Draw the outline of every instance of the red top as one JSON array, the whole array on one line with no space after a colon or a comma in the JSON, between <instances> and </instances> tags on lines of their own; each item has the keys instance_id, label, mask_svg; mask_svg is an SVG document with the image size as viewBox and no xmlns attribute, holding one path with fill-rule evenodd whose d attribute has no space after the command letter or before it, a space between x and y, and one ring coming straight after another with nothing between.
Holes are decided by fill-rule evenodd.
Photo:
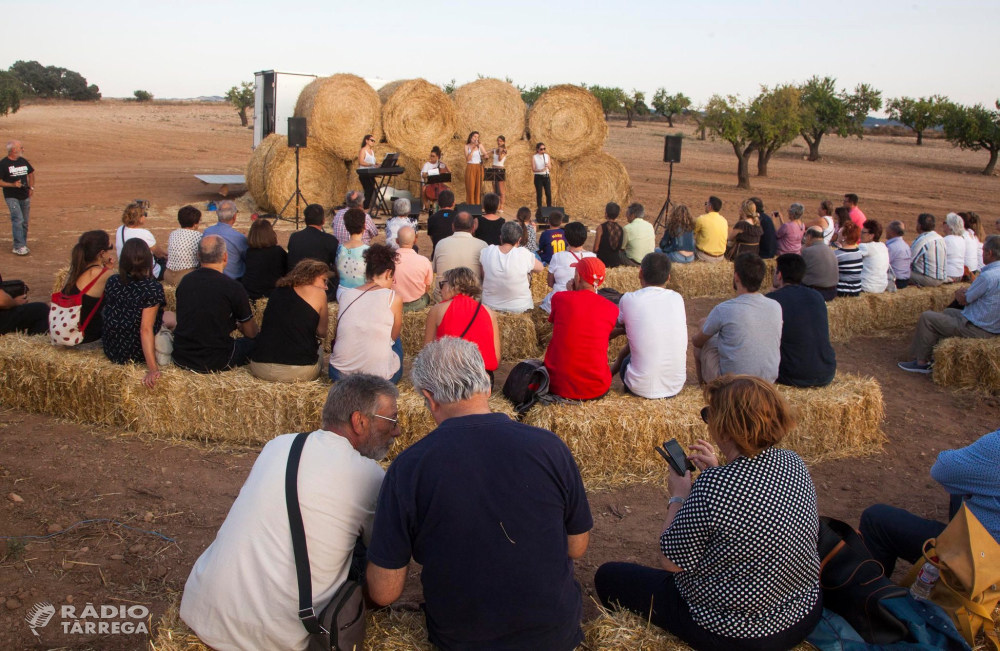
<instances>
[{"instance_id":1,"label":"red top","mask_svg":"<svg viewBox=\"0 0 1000 651\"><path fill-rule=\"evenodd\" d=\"M437 339L446 336L460 337L467 327L472 319L477 307L477 301L463 294L459 294L445 302L449 304L436 331ZM483 306L475 317L475 321L462 338L475 344L479 347L487 371L495 371L498 367L497 353L495 349L493 325L487 309Z\"/></svg>"},{"instance_id":2,"label":"red top","mask_svg":"<svg viewBox=\"0 0 1000 651\"><path fill-rule=\"evenodd\" d=\"M607 356L609 337L618 319L618 307L610 301L591 291L563 291L555 294L551 300L551 313L548 320L553 324L553 334L545 356L545 365L550 377L550 392L567 399L586 400L601 397L609 390L612 380Z\"/></svg>"}]
</instances>

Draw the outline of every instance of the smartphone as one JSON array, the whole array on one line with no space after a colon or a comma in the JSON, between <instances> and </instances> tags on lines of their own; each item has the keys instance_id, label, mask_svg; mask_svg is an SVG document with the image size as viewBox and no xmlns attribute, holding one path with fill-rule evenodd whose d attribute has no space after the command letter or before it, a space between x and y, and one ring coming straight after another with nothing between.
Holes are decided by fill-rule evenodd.
<instances>
[{"instance_id":1,"label":"smartphone","mask_svg":"<svg viewBox=\"0 0 1000 651\"><path fill-rule=\"evenodd\" d=\"M778 217L779 215L779 211L774 211L773 214L774 217Z\"/></svg>"},{"instance_id":2,"label":"smartphone","mask_svg":"<svg viewBox=\"0 0 1000 651\"><path fill-rule=\"evenodd\" d=\"M695 467L687 458L681 446L676 439L672 439L663 443L663 448L655 447L655 450L666 460L668 464L675 473L682 476L689 470L694 471Z\"/></svg>"}]
</instances>

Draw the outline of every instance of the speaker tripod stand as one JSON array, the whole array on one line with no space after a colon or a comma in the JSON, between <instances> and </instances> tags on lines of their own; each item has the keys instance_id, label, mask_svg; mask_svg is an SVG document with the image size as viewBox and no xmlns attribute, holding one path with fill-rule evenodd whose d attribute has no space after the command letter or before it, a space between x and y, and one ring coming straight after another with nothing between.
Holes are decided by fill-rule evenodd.
<instances>
[{"instance_id":1,"label":"speaker tripod stand","mask_svg":"<svg viewBox=\"0 0 1000 651\"><path fill-rule=\"evenodd\" d=\"M668 210L673 208L671 197L673 164L672 160L669 164L668 187L668 191L666 200L658 214L654 224L654 236L661 227L665 229Z\"/></svg>"},{"instance_id":2,"label":"speaker tripod stand","mask_svg":"<svg viewBox=\"0 0 1000 651\"><path fill-rule=\"evenodd\" d=\"M278 213L276 217L281 220L290 222L294 221L296 229L299 230L300 210L300 200L308 206L308 202L302 193L299 186L299 146L295 146L295 190ZM294 220L284 216L284 212L291 203L294 198L295 202L295 215Z\"/></svg>"}]
</instances>

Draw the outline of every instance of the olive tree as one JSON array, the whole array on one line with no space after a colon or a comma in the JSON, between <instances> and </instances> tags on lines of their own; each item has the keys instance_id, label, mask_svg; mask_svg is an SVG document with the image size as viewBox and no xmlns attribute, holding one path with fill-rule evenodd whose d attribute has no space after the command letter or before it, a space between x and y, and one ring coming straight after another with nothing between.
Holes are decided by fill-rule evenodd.
<instances>
[{"instance_id":1,"label":"olive tree","mask_svg":"<svg viewBox=\"0 0 1000 651\"><path fill-rule=\"evenodd\" d=\"M840 137L863 136L863 126L869 112L879 110L882 105L881 92L866 84L858 84L852 94L844 90L836 91L836 79L829 77L820 78L815 75L799 87L800 94L802 121L801 134L809 146L810 152L808 160L817 161L821 158L819 148L821 140L827 133L835 131Z\"/></svg>"},{"instance_id":2,"label":"olive tree","mask_svg":"<svg viewBox=\"0 0 1000 651\"><path fill-rule=\"evenodd\" d=\"M667 118L669 127L673 128L672 116L685 112L691 105L691 100L682 93L677 93L672 95L668 94L665 88L661 87L655 91L652 101L652 106L654 110Z\"/></svg>"},{"instance_id":3,"label":"olive tree","mask_svg":"<svg viewBox=\"0 0 1000 651\"><path fill-rule=\"evenodd\" d=\"M974 151L984 149L989 152L990 158L982 174L989 176L994 173L1000 149L1000 100L996 100L996 111L979 104L969 106L951 105L945 112L943 123L946 139L956 146Z\"/></svg>"},{"instance_id":4,"label":"olive tree","mask_svg":"<svg viewBox=\"0 0 1000 651\"><path fill-rule=\"evenodd\" d=\"M705 106L703 124L712 135L730 143L738 160L737 174L738 178L738 189L750 189L749 159L752 153L758 149L758 143L754 141L751 133L752 107L735 96L724 97L715 94Z\"/></svg>"},{"instance_id":5,"label":"olive tree","mask_svg":"<svg viewBox=\"0 0 1000 651\"><path fill-rule=\"evenodd\" d=\"M802 124L799 88L792 85L783 85L770 89L763 85L760 93L751 103L748 127L750 136L757 146L757 176L768 177L768 164L773 154L782 147L790 143L798 137Z\"/></svg>"},{"instance_id":6,"label":"olive tree","mask_svg":"<svg viewBox=\"0 0 1000 651\"><path fill-rule=\"evenodd\" d=\"M19 109L23 93L22 83L11 73L0 71L0 116L5 116L12 113L16 113Z\"/></svg>"},{"instance_id":7,"label":"olive tree","mask_svg":"<svg viewBox=\"0 0 1000 651\"><path fill-rule=\"evenodd\" d=\"M633 117L637 112L641 112L644 106L645 94L644 92L633 89L632 94L628 95L622 92L622 106L626 112L627 120L626 128L633 128Z\"/></svg>"},{"instance_id":8,"label":"olive tree","mask_svg":"<svg viewBox=\"0 0 1000 651\"><path fill-rule=\"evenodd\" d=\"M247 109L254 105L255 100L254 91L254 85L250 82L242 82L239 87L235 86L231 87L225 96L226 100L238 111L242 127L248 126Z\"/></svg>"},{"instance_id":9,"label":"olive tree","mask_svg":"<svg viewBox=\"0 0 1000 651\"><path fill-rule=\"evenodd\" d=\"M936 127L942 123L946 107L950 104L946 98L939 95L914 99L906 96L890 99L887 103L888 114L890 118L897 121L915 131L917 137L916 144L921 146L923 133L926 129Z\"/></svg>"}]
</instances>

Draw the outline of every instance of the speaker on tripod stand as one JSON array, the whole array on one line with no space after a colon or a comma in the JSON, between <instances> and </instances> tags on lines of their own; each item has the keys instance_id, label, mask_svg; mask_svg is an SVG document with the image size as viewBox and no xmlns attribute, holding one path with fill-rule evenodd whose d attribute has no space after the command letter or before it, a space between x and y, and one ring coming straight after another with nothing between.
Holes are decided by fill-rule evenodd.
<instances>
[{"instance_id":1,"label":"speaker on tripod stand","mask_svg":"<svg viewBox=\"0 0 1000 651\"><path fill-rule=\"evenodd\" d=\"M307 118L288 117L288 147L295 147L295 190L278 213L278 218L288 221L293 221L289 218L284 217L284 213L294 198L295 202L295 216L294 221L297 231L299 227L300 201L308 206L308 202L301 192L299 185L299 149L307 147Z\"/></svg>"},{"instance_id":2,"label":"speaker on tripod stand","mask_svg":"<svg viewBox=\"0 0 1000 651\"><path fill-rule=\"evenodd\" d=\"M665 202L654 223L654 235L657 230L665 225L668 210L672 207L671 194L673 164L681 162L681 151L683 140L682 136L678 135L674 136L665 136L664 156L663 161L669 164L668 187L667 197Z\"/></svg>"}]
</instances>

